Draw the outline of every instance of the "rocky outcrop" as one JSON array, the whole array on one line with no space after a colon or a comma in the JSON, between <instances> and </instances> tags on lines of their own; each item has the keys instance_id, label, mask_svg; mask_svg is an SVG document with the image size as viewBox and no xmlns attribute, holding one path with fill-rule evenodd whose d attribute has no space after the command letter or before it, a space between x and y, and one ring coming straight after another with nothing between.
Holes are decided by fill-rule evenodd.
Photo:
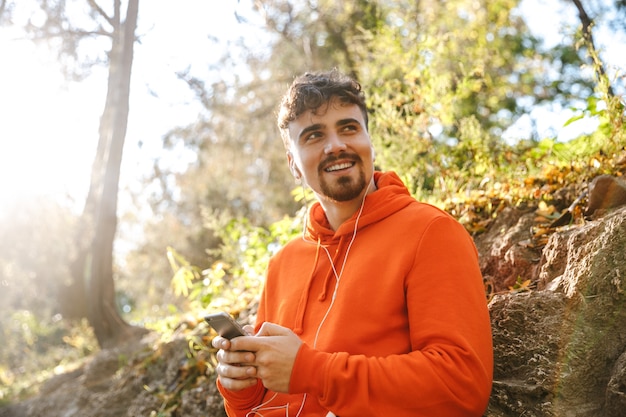
<instances>
[{"instance_id":1,"label":"rocky outcrop","mask_svg":"<svg viewBox=\"0 0 626 417\"><path fill-rule=\"evenodd\" d=\"M497 293L506 292L509 288L514 286L519 279L531 279L536 276L541 254L541 250L529 243L531 238L531 230L535 222L534 210L522 210L509 208L502 211L495 220L488 232L479 236L475 239L480 257L480 266L484 279L491 287L492 292Z\"/></svg>"},{"instance_id":2,"label":"rocky outcrop","mask_svg":"<svg viewBox=\"0 0 626 417\"><path fill-rule=\"evenodd\" d=\"M623 417L626 413L626 207L622 207L596 220L563 229L552 234L543 248L533 248L525 243L529 237L529 213L509 213L510 226L501 223L477 240L483 270L500 290L493 297L489 305L492 321L495 362L493 391L486 417L542 417L546 416L607 417ZM517 273L519 278L533 282L527 291L502 291Z\"/></svg>"}]
</instances>

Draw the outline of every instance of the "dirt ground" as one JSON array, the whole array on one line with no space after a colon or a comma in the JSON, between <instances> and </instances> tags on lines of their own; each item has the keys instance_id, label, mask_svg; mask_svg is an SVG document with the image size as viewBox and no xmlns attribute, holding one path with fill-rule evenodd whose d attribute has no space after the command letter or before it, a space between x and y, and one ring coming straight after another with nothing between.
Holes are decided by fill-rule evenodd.
<instances>
[{"instance_id":1,"label":"dirt ground","mask_svg":"<svg viewBox=\"0 0 626 417\"><path fill-rule=\"evenodd\" d=\"M157 334L150 334L140 342L112 349L100 351L75 370L54 376L41 386L37 395L21 402L0 408L0 417L134 417L138 416L161 417L195 416L224 417L223 403L215 385L211 364L211 351L191 349L190 339L184 336L163 344Z\"/></svg>"}]
</instances>

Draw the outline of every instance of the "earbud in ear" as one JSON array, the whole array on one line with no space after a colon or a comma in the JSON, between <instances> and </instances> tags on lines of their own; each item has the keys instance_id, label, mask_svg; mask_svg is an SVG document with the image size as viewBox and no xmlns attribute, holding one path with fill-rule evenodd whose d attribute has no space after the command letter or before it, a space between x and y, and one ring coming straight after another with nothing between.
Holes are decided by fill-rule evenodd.
<instances>
[{"instance_id":1,"label":"earbud in ear","mask_svg":"<svg viewBox=\"0 0 626 417\"><path fill-rule=\"evenodd\" d=\"M295 164L290 164L290 170L292 174L296 181L296 182L300 182L302 175L300 171Z\"/></svg>"},{"instance_id":2,"label":"earbud in ear","mask_svg":"<svg viewBox=\"0 0 626 417\"><path fill-rule=\"evenodd\" d=\"M302 174L297 165L294 159L293 154L289 151L287 151L287 159L288 157L289 168L292 174L296 180L296 182L299 182L302 178Z\"/></svg>"}]
</instances>

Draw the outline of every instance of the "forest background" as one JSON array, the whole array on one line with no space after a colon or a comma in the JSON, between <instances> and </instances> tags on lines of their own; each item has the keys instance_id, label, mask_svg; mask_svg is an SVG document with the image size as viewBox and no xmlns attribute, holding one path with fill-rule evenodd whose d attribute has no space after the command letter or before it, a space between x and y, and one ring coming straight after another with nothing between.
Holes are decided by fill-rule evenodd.
<instances>
[{"instance_id":1,"label":"forest background","mask_svg":"<svg viewBox=\"0 0 626 417\"><path fill-rule=\"evenodd\" d=\"M298 188L289 173L274 117L278 99L297 73L336 67L357 77L365 88L371 110L370 127L380 169L398 171L415 197L449 211L475 235L485 230L504 206L541 204L556 219L572 200L554 197L566 183L584 184L597 175L612 172L626 145L623 96L626 91L623 60L626 53L626 0L570 0L535 2L513 0L385 1L268 0L224 2L185 2L185 9L157 13L137 1L0 1L0 28L29 51L50 53L56 58L40 62L64 77L69 98L65 125L57 131L37 95L47 87L33 79L21 96L3 102L2 117L4 126L21 119L24 131L41 124L47 143L27 140L28 160L15 164L18 135L1 129L0 146L4 190L0 208L0 405L32 394L39 383L96 352L149 329L167 336L184 324L193 328L207 311L226 309L237 315L255 305L268 258L301 228L305 190ZM163 23L155 18L185 23L194 28L183 41L166 48L175 36L157 38L165 50L184 50L202 58L177 67L164 56L161 66L150 65L142 49ZM78 190L66 185L65 192L26 192L68 166L77 167ZM566 17L553 23L558 35L547 40L531 28L537 15ZM87 117L92 131L70 147L62 146L64 134ZM3 61L2 90L7 91L18 73L29 73L21 62ZM230 18L225 25L202 25L202 12L188 18L178 15L197 10L222 16L225 6ZM163 104L171 88L184 92L178 102ZM100 111L87 115L77 109L94 107ZM43 160L56 159L59 164L50 169ZM87 87L94 78L100 83L95 91ZM166 87L157 83L158 77L170 81ZM157 102L167 114L155 112Z\"/></svg>"}]
</instances>

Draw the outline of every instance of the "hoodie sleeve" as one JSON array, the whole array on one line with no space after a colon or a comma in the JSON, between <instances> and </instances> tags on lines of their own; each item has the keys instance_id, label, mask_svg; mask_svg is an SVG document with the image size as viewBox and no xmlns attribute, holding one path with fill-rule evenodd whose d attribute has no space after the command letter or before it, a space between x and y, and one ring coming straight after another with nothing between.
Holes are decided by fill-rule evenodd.
<instances>
[{"instance_id":1,"label":"hoodie sleeve","mask_svg":"<svg viewBox=\"0 0 626 417\"><path fill-rule=\"evenodd\" d=\"M251 409L261 403L265 390L260 380L257 383L257 385L237 392L229 390L223 387L218 378L217 383L218 389L224 399L224 407L226 412L229 417L244 417L249 415Z\"/></svg>"},{"instance_id":2,"label":"hoodie sleeve","mask_svg":"<svg viewBox=\"0 0 626 417\"><path fill-rule=\"evenodd\" d=\"M290 393L306 392L315 396L321 405L339 416L433 416L460 417L481 416L486 408L491 389L493 361L490 323L482 279L473 242L463 227L449 216L439 216L432 220L418 240L414 260L405 281L405 292L410 328L411 352L380 357L348 354L344 352L322 352L304 344L298 353L291 378Z\"/></svg>"}]
</instances>

